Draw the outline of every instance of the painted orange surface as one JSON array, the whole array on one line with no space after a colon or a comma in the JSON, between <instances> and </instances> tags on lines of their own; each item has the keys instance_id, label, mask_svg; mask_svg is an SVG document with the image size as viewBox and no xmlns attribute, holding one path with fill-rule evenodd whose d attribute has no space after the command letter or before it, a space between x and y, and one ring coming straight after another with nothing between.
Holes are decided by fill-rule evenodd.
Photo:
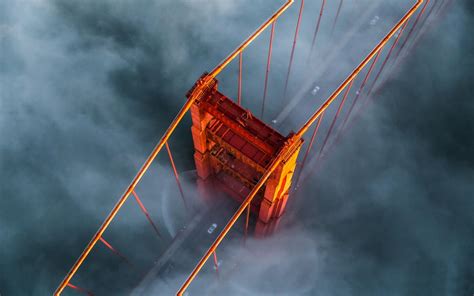
<instances>
[{"instance_id":1,"label":"painted orange surface","mask_svg":"<svg viewBox=\"0 0 474 296\"><path fill-rule=\"evenodd\" d=\"M275 159L290 135L285 137L233 101L217 90L217 79L212 87L203 94L200 100L195 101L191 110L193 124L191 128L195 151L195 161L198 176L204 180L212 179L209 183L220 188L240 203L244 201L246 197ZM284 211L293 173L295 169L298 150L297 148L287 162L281 164L279 168L273 173L268 182L259 192L252 202L250 208L252 213L257 216L260 222L267 223L273 218L281 216Z\"/></svg>"}]
</instances>

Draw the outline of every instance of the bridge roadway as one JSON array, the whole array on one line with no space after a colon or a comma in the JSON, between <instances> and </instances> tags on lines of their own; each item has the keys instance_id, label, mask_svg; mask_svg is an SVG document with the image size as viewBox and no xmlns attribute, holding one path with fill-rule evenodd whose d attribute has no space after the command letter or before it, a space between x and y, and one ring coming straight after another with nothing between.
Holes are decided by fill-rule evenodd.
<instances>
[{"instance_id":1,"label":"bridge roadway","mask_svg":"<svg viewBox=\"0 0 474 296\"><path fill-rule=\"evenodd\" d=\"M132 292L132 296L157 294L162 295L174 295L194 267L198 260L207 250L238 207L238 205L232 198L222 196L208 208L198 213L181 229L167 249L149 272ZM349 71L342 66L338 69L334 69L334 65L343 65L348 63L336 63L339 58L351 59L343 53L354 51L351 48L356 40L354 36L358 36L367 29L368 23L381 7L381 3L375 1L361 15L349 31L339 41L336 47L324 48L326 58L318 65L316 75L309 75L291 101L275 118L273 124L280 128L290 125L295 125L291 118L302 99L309 99L305 104L309 105L307 111L312 111L320 98L325 98L336 83L342 79L338 75L344 74ZM217 291L218 281L209 277L225 277L234 271L239 259L231 256L227 250L224 256L217 255L219 267L219 272L215 271L213 259L209 259L201 273L191 285L184 295L218 295ZM243 217L242 222L237 224L218 250L225 250L227 244L234 244L238 240L242 241L243 235ZM397 17L391 20L379 10L378 14L384 18L378 33L384 33L388 26L392 25ZM317 96L310 94L316 80L319 85L326 85L325 89L321 89ZM371 46L379 37L377 33L365 40ZM364 48L360 52L367 52Z\"/></svg>"},{"instance_id":2,"label":"bridge roadway","mask_svg":"<svg viewBox=\"0 0 474 296\"><path fill-rule=\"evenodd\" d=\"M198 260L207 250L238 207L237 203L229 197L221 196L218 201L207 209L196 214L178 233L168 248L158 260L155 265L130 295L136 296L157 294L162 295L174 295L194 267ZM331 54L321 67L315 76L309 76L303 85L302 90L294 96L293 100L283 110L277 117L277 126L281 127L293 123L290 116L302 98L309 98L309 104L320 104L316 102L329 94L330 87L321 90L318 96L311 95L312 86L317 79L319 85L328 85L341 79L331 77L332 79L322 79L322 73L326 74L328 68L335 63L336 57L349 48L353 39L346 35L336 49L339 54ZM209 259L204 268L203 273L199 275L187 291L187 295L212 295L218 282L209 278L209 275L216 276L213 259ZM219 276L225 277L225 273L232 272L234 265L228 251L225 256L216 255L220 264ZM360 19L351 31L360 31L367 23L378 7L380 7L380 3L374 3ZM225 245L237 232L241 239L243 235L243 221L230 233L228 238L221 243ZM215 228L209 233L213 224L217 224ZM226 246L222 246L218 249L224 250ZM307 110L312 110L314 107Z\"/></svg>"},{"instance_id":3,"label":"bridge roadway","mask_svg":"<svg viewBox=\"0 0 474 296\"><path fill-rule=\"evenodd\" d=\"M195 214L178 233L166 250L136 288L132 291L131 295L174 295L194 267L197 262L216 238L238 207L238 205L233 199L220 196L211 206ZM345 67L351 63L347 61L342 62L339 56L342 52L342 57L349 58L348 52L354 52L353 44L361 44L359 38L365 34L355 34L362 32L367 34L370 17L376 13L381 16L384 22L376 26L381 28L378 33L384 33L391 22L382 11L378 12L380 2L374 1L359 17L356 22L351 24L351 30L338 40L335 47L321 48L318 52L318 64L311 65L313 69L304 81L290 102L274 117L273 124L280 129L286 129L299 126L298 122L294 122L291 118L303 119L307 117L305 113L312 112L322 98L327 97L329 91L333 89L334 84L341 81L339 75L346 75ZM238 259L234 256L229 256L226 245L242 242L244 221L239 221L218 249L218 258L219 272L215 271L213 259L208 260L202 271L184 295L218 295L216 288L219 282L209 277L223 277L236 270ZM316 81L318 86L316 93L312 94ZM219 257L219 249L226 253ZM327 86L320 90L319 86ZM377 40L377 35L371 37ZM366 42L370 46L372 42ZM363 48L360 52L366 52ZM288 219L288 211L285 219Z\"/></svg>"},{"instance_id":4,"label":"bridge roadway","mask_svg":"<svg viewBox=\"0 0 474 296\"><path fill-rule=\"evenodd\" d=\"M200 211L184 226L179 231L168 248L156 262L154 266L135 289L130 294L134 296L143 295L174 295L196 264L196 258L200 258L215 239L238 207L237 202L231 198L226 196L219 196L210 206L205 209ZM226 270L230 270L229 258L227 255L220 259L218 252L217 255L219 269L216 273L213 260L209 260L202 273L190 287L186 295L209 295L213 281L208 278L222 276L223 266ZM235 243L237 239L243 243L243 237L244 217L241 217L242 222L236 224L236 226L230 233L226 243ZM201 282L199 280L207 278Z\"/></svg>"}]
</instances>

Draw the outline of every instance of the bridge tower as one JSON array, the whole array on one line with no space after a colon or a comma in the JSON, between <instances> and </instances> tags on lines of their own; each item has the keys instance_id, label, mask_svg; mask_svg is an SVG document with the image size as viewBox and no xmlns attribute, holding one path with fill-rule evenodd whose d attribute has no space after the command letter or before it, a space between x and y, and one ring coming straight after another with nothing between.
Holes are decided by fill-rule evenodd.
<instances>
[{"instance_id":1,"label":"bridge tower","mask_svg":"<svg viewBox=\"0 0 474 296\"><path fill-rule=\"evenodd\" d=\"M222 93L218 91L218 81L215 78L191 107L192 124L191 128L195 151L194 156L197 173L200 179L206 181L205 183L223 191L240 203L244 200L257 183L292 133L285 137L256 117L248 110L243 108ZM284 212L288 199L291 182L296 166L297 157L303 142L301 139L300 142L285 161L281 163L251 203L250 211L257 219L257 227L266 232L265 228L272 219L280 217ZM195 86L188 94L194 90Z\"/></svg>"}]
</instances>

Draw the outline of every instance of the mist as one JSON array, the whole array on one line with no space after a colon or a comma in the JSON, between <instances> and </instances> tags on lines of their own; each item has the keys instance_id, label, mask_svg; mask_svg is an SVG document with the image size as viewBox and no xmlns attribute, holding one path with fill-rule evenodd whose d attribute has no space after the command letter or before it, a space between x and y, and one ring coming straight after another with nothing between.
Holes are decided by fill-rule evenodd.
<instances>
[{"instance_id":1,"label":"mist","mask_svg":"<svg viewBox=\"0 0 474 296\"><path fill-rule=\"evenodd\" d=\"M180 1L72 1L9 0L0 2L0 194L0 295L48 295L52 293L130 181L185 100L185 93L204 71L208 71L281 4L262 1L217 1L184 0ZM218 252L223 260L239 260L239 266L233 277L216 279L213 273L202 274L194 289L211 284L231 295L470 295L474 292L474 104L472 100L474 10L471 1L455 1L445 16L432 26L374 97L373 101L323 163L323 170L309 176L309 183L295 195L278 232L266 239L249 239L244 249L239 241L230 241ZM299 126L361 57L348 55L339 62L341 71L322 82L324 72L320 69L309 78L302 69L305 59L296 60L294 81L306 82L306 92L318 84L322 91L300 111L290 111L287 124L277 127L284 133ZM164 249L158 240L148 237L150 230L136 208L121 217L118 225L128 225L127 236L116 242L124 251L127 241L138 238L136 260L144 262ZM275 47L272 73L281 73L286 70L297 9L295 4L275 32L283 38ZM171 141L179 171L193 170L192 143L189 133L190 119L186 120ZM255 66L246 71L244 102L254 112L259 109L264 68ZM87 274L103 274L97 283L109 282L112 287L120 265L115 261L99 260L78 281L93 287L94 278L87 278ZM155 189L140 188L143 195L156 189L157 175L166 185L174 180L164 155L158 159L148 182L155 183ZM311 2L305 11L301 35L311 33L320 2ZM279 89L275 87L269 98L279 98L269 105L265 120L277 118L284 106ZM266 42L245 57L253 65L266 54ZM224 74L222 88L235 98L235 87L224 79L236 74L234 68ZM160 208L150 195L146 201L154 214ZM296 86L290 90L294 99L307 97ZM298 50L305 53L311 45L302 37ZM281 87L283 78L273 74L271 84ZM170 295L176 291L163 291L158 280L154 292ZM354 53L363 54L367 48L354 48ZM97 259L111 256L103 249ZM187 273L172 279L178 283ZM322 49L315 60L324 59ZM321 43L330 39L322 33Z\"/></svg>"}]
</instances>

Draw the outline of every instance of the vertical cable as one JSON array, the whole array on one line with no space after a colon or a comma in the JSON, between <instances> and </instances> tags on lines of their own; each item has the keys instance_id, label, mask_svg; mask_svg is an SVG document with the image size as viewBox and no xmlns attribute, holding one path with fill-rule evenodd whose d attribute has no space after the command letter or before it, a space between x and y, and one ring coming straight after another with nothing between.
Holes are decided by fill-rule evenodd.
<instances>
[{"instance_id":1,"label":"vertical cable","mask_svg":"<svg viewBox=\"0 0 474 296\"><path fill-rule=\"evenodd\" d=\"M307 63L309 65L311 61L312 56L317 36L319 31L321 19L323 14L326 1L327 0L323 0L322 3L319 15L317 21L316 27L314 32L312 41L309 54L308 56Z\"/></svg>"},{"instance_id":2,"label":"vertical cable","mask_svg":"<svg viewBox=\"0 0 474 296\"><path fill-rule=\"evenodd\" d=\"M70 283L67 283L67 286L79 292L90 296L94 296L94 294L93 293L82 288L78 286L74 285Z\"/></svg>"},{"instance_id":3,"label":"vertical cable","mask_svg":"<svg viewBox=\"0 0 474 296\"><path fill-rule=\"evenodd\" d=\"M305 165L307 158L312 147L317 134L321 123L323 119L325 112L323 112L320 117L319 117L315 128L311 137L310 142L307 148L301 164L299 172L295 182L295 190L297 189L299 184L298 183L300 177Z\"/></svg>"},{"instance_id":4,"label":"vertical cable","mask_svg":"<svg viewBox=\"0 0 474 296\"><path fill-rule=\"evenodd\" d=\"M377 61L380 56L381 50L379 50L376 55L361 85L356 93L356 97L354 99L346 116L341 126L341 130L344 129L353 110L353 109L357 102L359 97L363 90L374 67Z\"/></svg>"},{"instance_id":5,"label":"vertical cable","mask_svg":"<svg viewBox=\"0 0 474 296\"><path fill-rule=\"evenodd\" d=\"M247 208L246 218L245 223L245 228L244 235L245 239L246 239L248 232L249 219L250 215L250 203Z\"/></svg>"},{"instance_id":6,"label":"vertical cable","mask_svg":"<svg viewBox=\"0 0 474 296\"><path fill-rule=\"evenodd\" d=\"M395 57L395 61L399 56L401 52L407 43L415 29L421 17L424 13L426 9L428 4L429 4L430 0L426 0L424 5L423 6L423 7L417 16L408 34L399 50L397 52Z\"/></svg>"},{"instance_id":7,"label":"vertical cable","mask_svg":"<svg viewBox=\"0 0 474 296\"><path fill-rule=\"evenodd\" d=\"M333 34L338 20L341 9L343 5L343 1L345 0L340 0L336 15L333 23L331 31L331 35Z\"/></svg>"},{"instance_id":8,"label":"vertical cable","mask_svg":"<svg viewBox=\"0 0 474 296\"><path fill-rule=\"evenodd\" d=\"M165 143L166 148L174 174L176 182L178 186L185 208L188 209L187 203L186 202L185 197L181 184L179 177L174 161L170 148L168 142Z\"/></svg>"},{"instance_id":9,"label":"vertical cable","mask_svg":"<svg viewBox=\"0 0 474 296\"><path fill-rule=\"evenodd\" d=\"M132 193L139 206L156 233L161 239L161 235L153 221L150 216L148 210L147 210L134 190Z\"/></svg>"},{"instance_id":10,"label":"vertical cable","mask_svg":"<svg viewBox=\"0 0 474 296\"><path fill-rule=\"evenodd\" d=\"M239 61L238 78L238 104L240 107L241 103L242 85L242 52L240 52L239 55Z\"/></svg>"},{"instance_id":11,"label":"vertical cable","mask_svg":"<svg viewBox=\"0 0 474 296\"><path fill-rule=\"evenodd\" d=\"M300 26L304 4L304 0L301 0L301 3L298 16L296 28L291 52L290 57L288 69L284 88L283 100L286 101L287 92L290 74L291 74L291 70L294 56L295 49L297 41Z\"/></svg>"},{"instance_id":12,"label":"vertical cable","mask_svg":"<svg viewBox=\"0 0 474 296\"><path fill-rule=\"evenodd\" d=\"M367 96L370 96L373 90L375 85L384 69L387 63L391 56L391 55L399 41L408 23L407 21L400 30L386 57L383 62L381 67L376 75L376 76L368 91Z\"/></svg>"},{"instance_id":13,"label":"vertical cable","mask_svg":"<svg viewBox=\"0 0 474 296\"><path fill-rule=\"evenodd\" d=\"M344 105L350 91L352 87L354 80L351 81L351 82L346 89L346 90L340 103L336 113L332 121L322 145L319 152L317 159L318 161L322 155L323 152L325 147L334 127L338 117Z\"/></svg>"},{"instance_id":14,"label":"vertical cable","mask_svg":"<svg viewBox=\"0 0 474 296\"><path fill-rule=\"evenodd\" d=\"M267 61L266 71L264 85L264 90L262 103L261 112L261 118L263 121L264 110L265 106L265 102L267 93L268 79L270 68L271 59L272 53L273 42L275 26L275 20L272 24L270 37L268 54Z\"/></svg>"},{"instance_id":15,"label":"vertical cable","mask_svg":"<svg viewBox=\"0 0 474 296\"><path fill-rule=\"evenodd\" d=\"M110 250L119 257L121 258L130 265L133 266L133 264L121 253L116 249L108 242L102 237L100 237L99 240Z\"/></svg>"},{"instance_id":16,"label":"vertical cable","mask_svg":"<svg viewBox=\"0 0 474 296\"><path fill-rule=\"evenodd\" d=\"M423 29L422 29L425 25L427 21L430 17L431 16L438 1L436 0L435 1L435 3L431 6L430 10L426 13L425 12L425 16L421 24L420 25L421 28L416 33L415 37L413 37L414 40L410 46L409 44L409 49L407 50L408 52L412 50L415 46L420 38L423 32ZM425 30L427 30L426 28Z\"/></svg>"},{"instance_id":17,"label":"vertical cable","mask_svg":"<svg viewBox=\"0 0 474 296\"><path fill-rule=\"evenodd\" d=\"M214 264L216 272L218 272L218 261L216 253L216 251L214 251L213 254Z\"/></svg>"}]
</instances>

